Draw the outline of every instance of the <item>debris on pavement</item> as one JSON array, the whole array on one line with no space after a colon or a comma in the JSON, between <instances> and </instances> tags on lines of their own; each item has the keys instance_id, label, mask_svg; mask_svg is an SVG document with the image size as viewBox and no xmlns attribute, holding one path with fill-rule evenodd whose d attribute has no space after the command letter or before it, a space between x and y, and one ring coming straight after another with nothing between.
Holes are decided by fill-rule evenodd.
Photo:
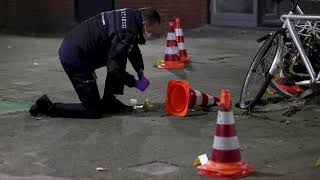
<instances>
[{"instance_id":1,"label":"debris on pavement","mask_svg":"<svg viewBox=\"0 0 320 180\"><path fill-rule=\"evenodd\" d=\"M320 158L316 161L315 166L319 168L320 168Z\"/></svg>"},{"instance_id":2,"label":"debris on pavement","mask_svg":"<svg viewBox=\"0 0 320 180\"><path fill-rule=\"evenodd\" d=\"M142 109L143 107L143 105L139 104L141 105L137 105L133 108L136 109Z\"/></svg>"},{"instance_id":3,"label":"debris on pavement","mask_svg":"<svg viewBox=\"0 0 320 180\"><path fill-rule=\"evenodd\" d=\"M193 165L196 166L203 165L207 163L209 161L207 155L205 154L201 154L203 155L196 156L198 157L194 160Z\"/></svg>"},{"instance_id":4,"label":"debris on pavement","mask_svg":"<svg viewBox=\"0 0 320 180\"><path fill-rule=\"evenodd\" d=\"M134 109L136 109L137 101L137 99L130 99L130 105L133 106Z\"/></svg>"},{"instance_id":5,"label":"debris on pavement","mask_svg":"<svg viewBox=\"0 0 320 180\"><path fill-rule=\"evenodd\" d=\"M34 66L38 66L40 64L36 62L33 63Z\"/></svg>"},{"instance_id":6,"label":"debris on pavement","mask_svg":"<svg viewBox=\"0 0 320 180\"><path fill-rule=\"evenodd\" d=\"M143 105L137 105L138 102L137 99L130 99L130 105L133 106L133 109L139 109L143 108Z\"/></svg>"},{"instance_id":7,"label":"debris on pavement","mask_svg":"<svg viewBox=\"0 0 320 180\"><path fill-rule=\"evenodd\" d=\"M288 110L283 113L282 116L290 117L295 114L299 111L301 111L303 107L303 105L298 105L300 106L296 105L298 106L290 106Z\"/></svg>"},{"instance_id":8,"label":"debris on pavement","mask_svg":"<svg viewBox=\"0 0 320 180\"><path fill-rule=\"evenodd\" d=\"M144 102L143 107L144 109L148 110L154 106L151 100L149 99L151 98L146 98Z\"/></svg>"},{"instance_id":9,"label":"debris on pavement","mask_svg":"<svg viewBox=\"0 0 320 180\"><path fill-rule=\"evenodd\" d=\"M266 166L267 168L271 168L274 167L270 164L267 164Z\"/></svg>"},{"instance_id":10,"label":"debris on pavement","mask_svg":"<svg viewBox=\"0 0 320 180\"><path fill-rule=\"evenodd\" d=\"M130 99L130 104L133 106L137 105L137 99Z\"/></svg>"},{"instance_id":11,"label":"debris on pavement","mask_svg":"<svg viewBox=\"0 0 320 180\"><path fill-rule=\"evenodd\" d=\"M154 67L158 67L157 68L163 63L160 57L161 56L157 56L154 62Z\"/></svg>"},{"instance_id":12,"label":"debris on pavement","mask_svg":"<svg viewBox=\"0 0 320 180\"><path fill-rule=\"evenodd\" d=\"M105 167L98 167L97 166L96 171L107 171L109 169Z\"/></svg>"},{"instance_id":13,"label":"debris on pavement","mask_svg":"<svg viewBox=\"0 0 320 180\"><path fill-rule=\"evenodd\" d=\"M266 92L267 92L268 95L275 95L276 93L276 91L271 88L267 88Z\"/></svg>"}]
</instances>

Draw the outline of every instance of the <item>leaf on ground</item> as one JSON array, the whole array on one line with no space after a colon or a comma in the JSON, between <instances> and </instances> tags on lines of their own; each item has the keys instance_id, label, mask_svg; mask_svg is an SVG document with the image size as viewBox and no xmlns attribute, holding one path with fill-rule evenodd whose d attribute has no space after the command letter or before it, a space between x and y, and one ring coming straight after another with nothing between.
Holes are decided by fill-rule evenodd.
<instances>
[{"instance_id":1,"label":"leaf on ground","mask_svg":"<svg viewBox=\"0 0 320 180\"><path fill-rule=\"evenodd\" d=\"M315 166L319 168L320 168L320 158L316 161Z\"/></svg>"}]
</instances>

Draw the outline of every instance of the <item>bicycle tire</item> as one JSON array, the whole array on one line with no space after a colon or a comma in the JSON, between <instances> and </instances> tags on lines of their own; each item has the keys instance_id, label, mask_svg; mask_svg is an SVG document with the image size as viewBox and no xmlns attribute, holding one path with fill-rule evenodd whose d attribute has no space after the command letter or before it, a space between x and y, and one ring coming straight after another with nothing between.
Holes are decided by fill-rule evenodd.
<instances>
[{"instance_id":1,"label":"bicycle tire","mask_svg":"<svg viewBox=\"0 0 320 180\"><path fill-rule=\"evenodd\" d=\"M248 87L248 86L253 77L252 78L252 73L254 73L261 64L263 60L270 50L271 48L275 47L276 51L278 49L279 41L279 35L274 35L269 37L259 49L254 58L247 73L246 77L242 86L240 96L239 105L241 109L253 109L257 104L264 94L266 90L270 84L273 77L273 75L269 74L269 70L271 66L272 63L271 64L266 67L263 71L262 77L263 77L261 84L258 88L257 93L255 93L253 99L249 101L244 97L248 95L247 93ZM271 58L273 63L273 59L275 58ZM273 57L275 56L275 52Z\"/></svg>"}]
</instances>

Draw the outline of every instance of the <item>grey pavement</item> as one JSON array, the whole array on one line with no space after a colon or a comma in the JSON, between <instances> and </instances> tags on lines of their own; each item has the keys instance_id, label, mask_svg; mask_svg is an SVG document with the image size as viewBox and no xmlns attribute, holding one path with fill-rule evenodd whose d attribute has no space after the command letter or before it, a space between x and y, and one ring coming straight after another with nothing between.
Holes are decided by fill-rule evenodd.
<instances>
[{"instance_id":1,"label":"grey pavement","mask_svg":"<svg viewBox=\"0 0 320 180\"><path fill-rule=\"evenodd\" d=\"M265 32L261 30L205 27L185 32L186 45L193 61L187 69L176 71L161 70L153 67L155 57L163 55L166 42L165 38L153 40L141 48L145 61L146 76L150 78L152 84L144 94L134 89L127 88L124 95L118 98L129 104L129 98L136 98L140 102L149 97L156 105L148 112L139 111L132 114L109 116L97 120L52 118L45 117L35 118L24 111L20 111L0 114L0 180L75 180L116 179L123 180L156 179L177 180L206 179L197 175L196 169L192 164L196 156L205 153L210 156L218 108L214 107L207 111L199 111L191 112L190 116L183 118L165 115L164 110L167 82L171 79L181 79L188 80L193 88L218 95L222 87L232 89L233 102L237 102L242 82L257 48L256 39ZM315 162L320 156L320 128L319 111L303 111L285 118L280 111L261 113L247 114L238 109L234 109L239 140L240 140L242 159L254 165L255 174L243 179L254 180L279 179L283 180L320 179L320 168L315 168ZM48 94L53 101L68 102L75 102L79 101L59 62L57 51L62 38L45 38L25 37L0 34L0 100L7 100L25 103L32 103L43 94ZM105 67L97 70L99 88L103 91L106 72ZM108 171L96 172L98 166L107 167Z\"/></svg>"}]
</instances>

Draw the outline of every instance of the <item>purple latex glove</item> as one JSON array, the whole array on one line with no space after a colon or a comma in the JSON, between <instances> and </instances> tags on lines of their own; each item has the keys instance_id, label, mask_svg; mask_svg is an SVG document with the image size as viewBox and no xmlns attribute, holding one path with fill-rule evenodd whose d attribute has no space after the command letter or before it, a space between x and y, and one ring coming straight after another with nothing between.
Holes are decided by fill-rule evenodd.
<instances>
[{"instance_id":1,"label":"purple latex glove","mask_svg":"<svg viewBox=\"0 0 320 180\"><path fill-rule=\"evenodd\" d=\"M140 69L137 73L139 80L144 79L146 79L146 76L145 78L144 73L142 69Z\"/></svg>"},{"instance_id":2,"label":"purple latex glove","mask_svg":"<svg viewBox=\"0 0 320 180\"><path fill-rule=\"evenodd\" d=\"M149 86L150 82L146 79L139 79L141 80L136 80L135 85L136 88L143 92L144 90L145 92L145 89Z\"/></svg>"}]
</instances>

